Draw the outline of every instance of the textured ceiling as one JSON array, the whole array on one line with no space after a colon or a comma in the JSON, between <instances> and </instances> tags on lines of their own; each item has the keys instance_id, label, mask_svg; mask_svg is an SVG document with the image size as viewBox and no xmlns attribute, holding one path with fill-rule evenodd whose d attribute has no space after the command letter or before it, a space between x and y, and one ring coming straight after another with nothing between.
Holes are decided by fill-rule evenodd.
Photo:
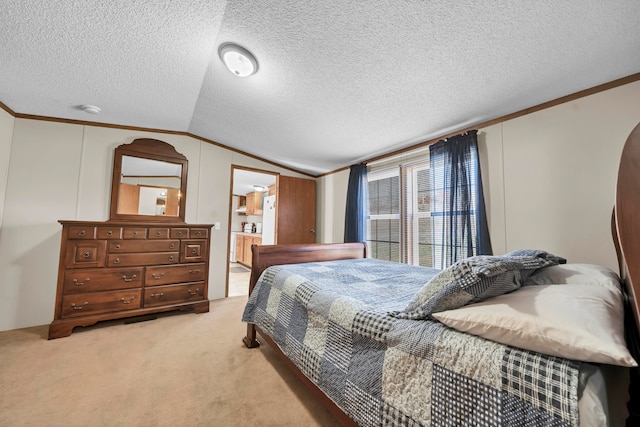
<instances>
[{"instance_id":1,"label":"textured ceiling","mask_svg":"<svg viewBox=\"0 0 640 427\"><path fill-rule=\"evenodd\" d=\"M319 174L636 73L640 72L640 0L539 0L531 2L422 0L314 1L132 0L128 1L64 0L49 2L30 0L4 0L0 20L0 101L17 113L188 132L311 174ZM238 79L226 69L217 56L217 47L224 42L237 42L252 51L260 64L258 74ZM82 104L98 105L103 112L91 116L76 107Z\"/></svg>"}]
</instances>

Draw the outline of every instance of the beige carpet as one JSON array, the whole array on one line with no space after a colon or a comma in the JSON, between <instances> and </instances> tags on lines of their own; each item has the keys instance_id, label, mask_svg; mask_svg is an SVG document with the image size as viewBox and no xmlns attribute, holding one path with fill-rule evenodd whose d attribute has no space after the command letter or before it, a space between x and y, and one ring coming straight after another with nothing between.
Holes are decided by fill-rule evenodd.
<instances>
[{"instance_id":1,"label":"beige carpet","mask_svg":"<svg viewBox=\"0 0 640 427\"><path fill-rule=\"evenodd\" d=\"M246 297L236 297L211 302L211 312L204 314L181 313L160 316L155 320L125 325L122 321L104 322L89 328L79 328L69 337L47 341L47 326L0 332L0 426L334 426L339 424L315 399L266 344L254 350L245 348L241 341L247 328L240 320Z\"/></svg>"}]
</instances>

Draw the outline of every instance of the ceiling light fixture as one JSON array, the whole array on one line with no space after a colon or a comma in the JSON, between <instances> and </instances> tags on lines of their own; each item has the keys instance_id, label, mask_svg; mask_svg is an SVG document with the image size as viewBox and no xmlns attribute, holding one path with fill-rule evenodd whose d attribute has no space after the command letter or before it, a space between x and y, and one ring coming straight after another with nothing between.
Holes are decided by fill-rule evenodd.
<instances>
[{"instance_id":1,"label":"ceiling light fixture","mask_svg":"<svg viewBox=\"0 0 640 427\"><path fill-rule=\"evenodd\" d=\"M258 63L254 56L246 49L238 45L231 43L221 44L218 50L219 56L223 62L229 69L234 74L241 77L245 77L255 73L258 68Z\"/></svg>"},{"instance_id":2,"label":"ceiling light fixture","mask_svg":"<svg viewBox=\"0 0 640 427\"><path fill-rule=\"evenodd\" d=\"M263 186L259 185L254 185L254 190L258 192L263 192L267 190L267 188Z\"/></svg>"},{"instance_id":3,"label":"ceiling light fixture","mask_svg":"<svg viewBox=\"0 0 640 427\"><path fill-rule=\"evenodd\" d=\"M91 105L81 105L80 108L84 111L90 114L98 114L102 111L101 110L99 107Z\"/></svg>"}]
</instances>

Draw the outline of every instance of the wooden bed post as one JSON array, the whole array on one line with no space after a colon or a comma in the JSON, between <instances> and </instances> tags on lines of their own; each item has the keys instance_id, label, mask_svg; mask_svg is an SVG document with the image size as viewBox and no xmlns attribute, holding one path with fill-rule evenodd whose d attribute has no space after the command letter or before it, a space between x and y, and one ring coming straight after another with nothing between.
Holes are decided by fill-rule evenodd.
<instances>
[{"instance_id":1,"label":"wooden bed post","mask_svg":"<svg viewBox=\"0 0 640 427\"><path fill-rule=\"evenodd\" d=\"M248 295L251 295L262 271L258 272L260 263L259 256L258 245L252 243L251 247L252 255L252 267L251 271L249 287L249 291ZM261 344L257 339L256 329L254 324L248 323L247 326L247 335L243 338L243 342L247 348L253 348L257 347Z\"/></svg>"},{"instance_id":2,"label":"wooden bed post","mask_svg":"<svg viewBox=\"0 0 640 427\"><path fill-rule=\"evenodd\" d=\"M254 324L247 323L247 335L243 338L243 342L247 348L253 348L257 347L261 344L260 343L256 338L256 329Z\"/></svg>"},{"instance_id":3,"label":"wooden bed post","mask_svg":"<svg viewBox=\"0 0 640 427\"><path fill-rule=\"evenodd\" d=\"M640 360L640 224L637 220L640 216L640 124L638 124L630 134L623 149L619 168L616 192L615 207L613 215L613 233L620 271L620 276L624 283L625 299L625 336L629 350L636 361ZM628 427L640 425L640 368L630 368L629 401L627 405L629 416L626 423Z\"/></svg>"}]
</instances>

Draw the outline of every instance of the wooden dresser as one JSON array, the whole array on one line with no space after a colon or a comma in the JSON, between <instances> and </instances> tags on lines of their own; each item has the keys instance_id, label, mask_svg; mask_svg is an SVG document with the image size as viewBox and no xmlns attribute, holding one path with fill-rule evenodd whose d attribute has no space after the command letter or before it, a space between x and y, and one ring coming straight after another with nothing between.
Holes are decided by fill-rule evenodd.
<instances>
[{"instance_id":1,"label":"wooden dresser","mask_svg":"<svg viewBox=\"0 0 640 427\"><path fill-rule=\"evenodd\" d=\"M106 222L58 221L63 225L54 321L49 325L49 339L69 336L74 327L92 325L99 321L144 315L173 310L191 310L197 313L209 312L208 289L209 252L211 225L197 225L178 223L110 221Z\"/></svg>"}]
</instances>

